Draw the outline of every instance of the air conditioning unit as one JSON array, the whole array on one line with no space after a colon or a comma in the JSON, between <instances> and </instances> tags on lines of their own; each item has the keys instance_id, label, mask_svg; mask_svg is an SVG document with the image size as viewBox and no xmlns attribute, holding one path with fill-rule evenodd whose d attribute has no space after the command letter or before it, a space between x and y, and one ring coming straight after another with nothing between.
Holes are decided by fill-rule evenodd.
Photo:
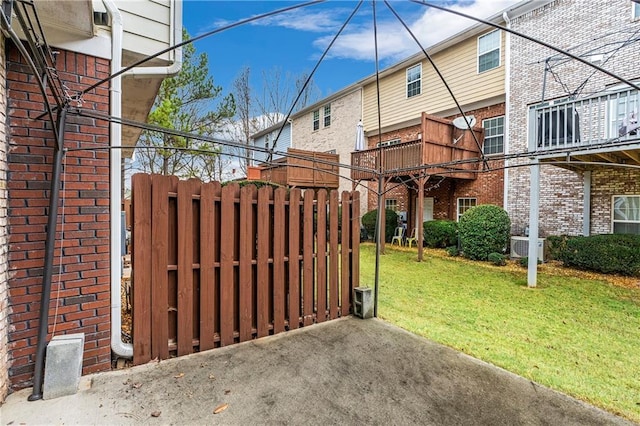
<instances>
[{"instance_id":1,"label":"air conditioning unit","mask_svg":"<svg viewBox=\"0 0 640 426\"><path fill-rule=\"evenodd\" d=\"M515 258L528 257L529 241L529 237L519 236L511 236L511 258ZM538 238L538 251L537 255L539 260L545 262L544 253L545 238Z\"/></svg>"}]
</instances>

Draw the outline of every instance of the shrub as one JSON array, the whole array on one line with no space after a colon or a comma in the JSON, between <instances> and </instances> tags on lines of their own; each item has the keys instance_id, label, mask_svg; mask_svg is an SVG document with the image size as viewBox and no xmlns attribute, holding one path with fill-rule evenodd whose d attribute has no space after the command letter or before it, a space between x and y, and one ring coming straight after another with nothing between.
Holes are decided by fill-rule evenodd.
<instances>
[{"instance_id":1,"label":"shrub","mask_svg":"<svg viewBox=\"0 0 640 426\"><path fill-rule=\"evenodd\" d=\"M521 257L519 260L520 265L525 268L528 268L528 258L526 255L525 257ZM538 264L542 264L542 262L539 258L538 260Z\"/></svg>"},{"instance_id":2,"label":"shrub","mask_svg":"<svg viewBox=\"0 0 640 426\"><path fill-rule=\"evenodd\" d=\"M606 235L597 235L586 237L579 237L571 238L566 241L566 246L560 253L560 259L564 265L579 269L590 270L610 274L619 274L631 276L640 276L640 235L631 235L610 234Z\"/></svg>"},{"instance_id":3,"label":"shrub","mask_svg":"<svg viewBox=\"0 0 640 426\"><path fill-rule=\"evenodd\" d=\"M573 237L565 235L558 236L548 236L546 239L546 245L547 255L549 260L559 260L561 253L566 247L567 240Z\"/></svg>"},{"instance_id":4,"label":"shrub","mask_svg":"<svg viewBox=\"0 0 640 426\"><path fill-rule=\"evenodd\" d=\"M390 209L386 209L385 212L386 216L385 225L385 241L390 242L393 236L395 229L398 225L398 217L395 211ZM362 224L369 236L373 236L377 234L377 209L368 212L363 215L362 220Z\"/></svg>"},{"instance_id":5,"label":"shrub","mask_svg":"<svg viewBox=\"0 0 640 426\"><path fill-rule=\"evenodd\" d=\"M269 186L275 189L279 188L284 186L275 183L266 181L258 180L242 180L240 181L227 181L222 183L221 186L226 186L235 183L242 187L249 185L252 185L258 188Z\"/></svg>"},{"instance_id":6,"label":"shrub","mask_svg":"<svg viewBox=\"0 0 640 426\"><path fill-rule=\"evenodd\" d=\"M434 248L443 248L455 245L457 244L457 222L446 220L431 220L423 223L424 239L426 246Z\"/></svg>"},{"instance_id":7,"label":"shrub","mask_svg":"<svg viewBox=\"0 0 640 426\"><path fill-rule=\"evenodd\" d=\"M461 245L461 249L463 256L473 260L487 260L489 254L494 252L499 253L503 253L509 240L510 230L510 220L506 212L500 207L493 205L481 205L468 209L461 217L458 226L458 233Z\"/></svg>"},{"instance_id":8,"label":"shrub","mask_svg":"<svg viewBox=\"0 0 640 426\"><path fill-rule=\"evenodd\" d=\"M497 266L505 266L506 264L506 256L500 253L493 252L488 255L488 261L492 263Z\"/></svg>"},{"instance_id":9,"label":"shrub","mask_svg":"<svg viewBox=\"0 0 640 426\"><path fill-rule=\"evenodd\" d=\"M459 251L457 246L450 246L445 249L449 256L450 256L454 257L459 255Z\"/></svg>"}]
</instances>

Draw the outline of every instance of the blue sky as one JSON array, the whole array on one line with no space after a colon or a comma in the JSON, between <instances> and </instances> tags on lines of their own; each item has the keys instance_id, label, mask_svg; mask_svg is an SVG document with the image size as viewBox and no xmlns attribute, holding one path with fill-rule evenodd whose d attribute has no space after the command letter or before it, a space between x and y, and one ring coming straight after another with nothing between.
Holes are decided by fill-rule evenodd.
<instances>
[{"instance_id":1,"label":"blue sky","mask_svg":"<svg viewBox=\"0 0 640 426\"><path fill-rule=\"evenodd\" d=\"M197 42L195 46L198 52L206 52L209 58L210 73L226 93L231 92L233 81L244 66L251 68L253 90L259 90L263 82L263 74L278 68L284 74L299 75L304 72L311 72L331 40L359 3L352 0L330 0L267 18L224 31ZM330 50L314 75L314 81L319 88L323 97L339 90L375 72L372 1L364 2ZM253 16L303 3L299 1L203 1L185 0L183 4L183 23L192 37ZM390 4L426 47L473 24L469 20L407 1L391 0ZM381 0L376 5L378 39L379 65L382 69L416 52L420 49ZM481 0L449 1L435 0L442 4L447 4L472 15L485 18L515 3L515 0Z\"/></svg>"}]
</instances>

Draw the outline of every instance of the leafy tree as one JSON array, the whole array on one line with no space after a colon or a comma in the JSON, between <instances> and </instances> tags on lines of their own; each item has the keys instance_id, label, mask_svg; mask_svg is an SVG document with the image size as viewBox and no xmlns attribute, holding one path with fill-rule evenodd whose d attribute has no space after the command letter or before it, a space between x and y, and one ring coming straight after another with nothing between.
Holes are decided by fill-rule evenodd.
<instances>
[{"instance_id":1,"label":"leafy tree","mask_svg":"<svg viewBox=\"0 0 640 426\"><path fill-rule=\"evenodd\" d=\"M222 87L214 84L213 77L209 75L208 60L206 53L197 54L195 48L191 43L183 46L183 63L181 71L174 77L165 79L162 83L153 108L148 117L148 123L194 135L212 136L225 121L235 115L235 101L232 94L222 97ZM219 156L220 149L215 144L187 137L176 136L154 131L144 131L137 145L136 156L139 168L146 172L183 177L198 177L206 181L219 178L220 161ZM183 29L183 37L186 41L190 35Z\"/></svg>"}]
</instances>

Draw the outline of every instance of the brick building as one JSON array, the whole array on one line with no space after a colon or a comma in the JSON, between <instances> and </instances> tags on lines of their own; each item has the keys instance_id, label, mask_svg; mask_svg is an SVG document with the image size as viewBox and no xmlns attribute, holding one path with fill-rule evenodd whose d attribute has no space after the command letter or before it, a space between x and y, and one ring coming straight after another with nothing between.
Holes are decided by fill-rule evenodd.
<instances>
[{"instance_id":1,"label":"brick building","mask_svg":"<svg viewBox=\"0 0 640 426\"><path fill-rule=\"evenodd\" d=\"M358 157L372 155L381 146L385 156L401 155L394 152L406 151L402 156L409 162L395 167L414 167L413 171L405 175L395 174L385 186L385 206L407 215L407 228L420 228L422 222L434 219L456 220L470 207L482 204L504 205L504 181L503 160L499 159L504 153L506 120L505 98L506 38L503 32L485 24L476 24L428 48L428 52L438 69L436 70L421 52L381 72L379 80L380 104L380 130L378 126L377 83L373 77L363 82L363 114L369 152L357 153ZM432 170L430 165L462 158L469 160L469 155L479 161L484 155L486 162L472 168L472 173L460 173L450 170ZM467 117L474 116L478 145L470 138L468 147L462 150L458 140L469 136L469 130L459 130L451 124L452 120L461 116L456 100ZM433 134L427 134L420 117L424 113L448 120L448 128L443 130L447 136L436 141ZM377 208L376 183L374 179L369 182L368 210ZM427 173L428 179L424 185L424 206L418 206L420 188L418 177ZM487 19L503 26L503 14L499 13ZM422 163L416 163L417 145L421 145ZM446 154L439 153L442 146L450 151ZM416 166L426 166L421 171ZM455 94L455 101L448 90ZM446 78L446 86L440 77Z\"/></svg>"},{"instance_id":2,"label":"brick building","mask_svg":"<svg viewBox=\"0 0 640 426\"><path fill-rule=\"evenodd\" d=\"M508 153L517 153L546 148L532 124L531 107L538 105L538 118L532 121L540 128L542 117L554 117L553 106L539 105L542 101L576 113L568 125L576 123L574 141L552 140L554 150L563 147L566 152L557 157L540 152L539 235L585 235L618 232L640 233L640 216L626 215L627 209L640 204L640 170L623 166L638 164L637 137L633 131L625 134L619 132L628 116L638 112L638 93L616 79L564 55L511 34L508 113L509 129ZM640 79L637 33L640 29L640 5L629 0L618 0L601 3L572 0L543 1L534 10L513 18L510 23L512 29L560 47L613 73L637 83ZM512 220L513 234L522 234L530 222L530 171L528 167L511 167L507 172L507 209ZM593 150L572 152L572 146L593 144ZM528 158L508 161L509 167L527 163ZM626 219L622 221L619 214L625 213ZM617 148L614 144L627 144Z\"/></svg>"},{"instance_id":3,"label":"brick building","mask_svg":"<svg viewBox=\"0 0 640 426\"><path fill-rule=\"evenodd\" d=\"M49 322L51 334L63 334L68 330L85 333L84 373L108 369L111 362L110 339L109 222L109 152L101 149L109 146L109 122L69 116L65 130L65 146L70 150L65 156L62 200L65 215L59 221L55 257L61 259L61 264L56 261ZM47 121L34 119L45 111L37 84L29 77L31 72L15 47L10 45L7 52L7 91L9 111L9 152L7 160L8 182L9 283L11 306L11 330L9 334L11 357L9 373L13 387L20 388L31 384L36 343L47 218L54 138ZM70 90L81 90L84 85L109 76L109 61L73 52L61 51L57 61L59 74ZM86 109L109 113L109 94L107 88L98 88Z\"/></svg>"},{"instance_id":4,"label":"brick building","mask_svg":"<svg viewBox=\"0 0 640 426\"><path fill-rule=\"evenodd\" d=\"M0 72L0 168L0 403L8 392L33 385L41 310L47 309L46 342L55 334L84 333L83 374L110 369L113 352L122 351L119 310L120 292L120 238L120 222L121 152L111 146L135 146L139 132L101 119L77 115L75 107L89 113L118 116L140 121L145 120L162 80L180 69L179 53L167 53L152 62L150 67L137 67L135 81L127 75L118 77L84 93L85 89L124 67L180 41L182 26L180 0L164 4L148 1L116 5L110 1L79 0L75 2L43 2L14 4L13 14L23 14L31 19L8 19L13 38L1 43ZM49 71L46 99L55 106L54 87L62 89L65 104L70 106L60 135L63 142L58 214L52 255L53 273L49 306L41 307L44 277L47 231L52 193L55 136L42 89L35 75L42 72L42 63ZM33 34L45 43L32 50L29 43L12 34ZM26 28L37 16L44 17L41 28ZM53 110L54 118L64 108ZM55 46L56 54L52 54L48 46ZM148 25L139 26L140 18ZM147 38L141 42L140 32Z\"/></svg>"},{"instance_id":5,"label":"brick building","mask_svg":"<svg viewBox=\"0 0 640 426\"><path fill-rule=\"evenodd\" d=\"M8 373L9 363L9 346L8 342L9 324L9 293L8 289L7 222L6 163L6 82L5 49L5 42L3 34L0 33L0 403L2 403L9 390L9 377Z\"/></svg>"}]
</instances>

